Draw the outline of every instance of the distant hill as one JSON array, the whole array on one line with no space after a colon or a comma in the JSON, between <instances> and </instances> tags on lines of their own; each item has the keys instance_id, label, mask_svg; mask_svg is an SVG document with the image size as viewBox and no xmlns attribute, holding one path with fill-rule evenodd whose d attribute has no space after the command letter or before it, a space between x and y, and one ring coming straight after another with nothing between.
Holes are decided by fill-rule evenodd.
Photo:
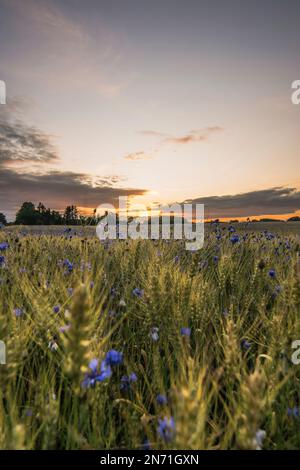
<instances>
[{"instance_id":1,"label":"distant hill","mask_svg":"<svg viewBox=\"0 0 300 470\"><path fill-rule=\"evenodd\" d=\"M281 223L286 221L283 220L269 218L263 218L258 221L260 222L279 222Z\"/></svg>"}]
</instances>

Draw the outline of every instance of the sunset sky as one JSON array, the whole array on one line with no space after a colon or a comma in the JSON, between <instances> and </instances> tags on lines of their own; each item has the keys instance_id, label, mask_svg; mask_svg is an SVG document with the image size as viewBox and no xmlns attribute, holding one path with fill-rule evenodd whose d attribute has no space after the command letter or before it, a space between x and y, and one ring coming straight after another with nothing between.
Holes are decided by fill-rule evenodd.
<instances>
[{"instance_id":1,"label":"sunset sky","mask_svg":"<svg viewBox=\"0 0 300 470\"><path fill-rule=\"evenodd\" d=\"M134 195L139 201L168 203L195 200L205 203L207 217L237 217L273 215L283 218L300 210L300 107L291 103L291 83L300 77L300 2L296 0L243 1L239 0L138 0L0 0L0 77L7 85L7 105L0 105L0 211L12 218L21 201L30 200L59 210L72 203L84 208L93 208L103 203L112 203L118 195Z\"/></svg>"}]
</instances>

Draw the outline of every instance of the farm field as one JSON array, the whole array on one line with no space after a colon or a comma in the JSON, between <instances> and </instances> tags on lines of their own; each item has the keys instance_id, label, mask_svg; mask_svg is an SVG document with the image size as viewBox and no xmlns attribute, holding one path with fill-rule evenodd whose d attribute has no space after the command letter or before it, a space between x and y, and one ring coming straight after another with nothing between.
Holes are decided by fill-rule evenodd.
<instances>
[{"instance_id":1,"label":"farm field","mask_svg":"<svg viewBox=\"0 0 300 470\"><path fill-rule=\"evenodd\" d=\"M91 237L95 237L95 226L81 225L73 226L51 225L15 226L9 226L3 229L2 232L8 235L18 234L25 235L67 235L69 231L72 236L82 237L86 236ZM294 234L300 236L300 222L280 222L243 222L236 224L232 224L237 232L262 232L266 231L272 233L280 235L290 235ZM215 230L215 225L212 223L205 223L205 235ZM220 229L226 231L230 225L229 223L222 223L217 224Z\"/></svg>"},{"instance_id":2,"label":"farm field","mask_svg":"<svg viewBox=\"0 0 300 470\"><path fill-rule=\"evenodd\" d=\"M207 225L204 248L196 252L186 251L182 241L117 241L102 244L95 236L95 227L72 227L69 232L63 227L8 227L0 232L0 338L6 345L6 364L0 365L0 449L300 449L300 367L292 359L292 343L300 338L300 223L211 224Z\"/></svg>"}]
</instances>

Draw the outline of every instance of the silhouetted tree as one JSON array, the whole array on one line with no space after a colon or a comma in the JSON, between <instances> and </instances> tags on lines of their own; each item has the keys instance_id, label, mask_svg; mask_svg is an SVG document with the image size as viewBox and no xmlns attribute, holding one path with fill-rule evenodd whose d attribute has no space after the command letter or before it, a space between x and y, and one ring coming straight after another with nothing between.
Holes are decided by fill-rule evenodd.
<instances>
[{"instance_id":1,"label":"silhouetted tree","mask_svg":"<svg viewBox=\"0 0 300 470\"><path fill-rule=\"evenodd\" d=\"M35 225L36 223L36 213L34 204L31 202L24 202L19 210L16 215L16 224L21 225Z\"/></svg>"},{"instance_id":2,"label":"silhouetted tree","mask_svg":"<svg viewBox=\"0 0 300 470\"><path fill-rule=\"evenodd\" d=\"M50 224L55 225L59 225L63 224L63 218L59 212L52 210L50 220L51 220Z\"/></svg>"},{"instance_id":3,"label":"silhouetted tree","mask_svg":"<svg viewBox=\"0 0 300 470\"><path fill-rule=\"evenodd\" d=\"M99 222L100 218L96 215L96 211L94 211L93 215L85 217L85 216L79 214L76 206L72 205L66 207L63 216L57 211L47 208L41 201L36 208L32 202L24 202L16 215L15 224L24 225L60 225L64 224L71 225L95 225Z\"/></svg>"},{"instance_id":4,"label":"silhouetted tree","mask_svg":"<svg viewBox=\"0 0 300 470\"><path fill-rule=\"evenodd\" d=\"M64 222L68 225L76 225L78 222L78 211L76 206L72 205L71 206L67 206L64 212Z\"/></svg>"},{"instance_id":5,"label":"silhouetted tree","mask_svg":"<svg viewBox=\"0 0 300 470\"><path fill-rule=\"evenodd\" d=\"M0 225L3 224L1 225L6 225L7 223L6 216L2 213L0 213Z\"/></svg>"}]
</instances>

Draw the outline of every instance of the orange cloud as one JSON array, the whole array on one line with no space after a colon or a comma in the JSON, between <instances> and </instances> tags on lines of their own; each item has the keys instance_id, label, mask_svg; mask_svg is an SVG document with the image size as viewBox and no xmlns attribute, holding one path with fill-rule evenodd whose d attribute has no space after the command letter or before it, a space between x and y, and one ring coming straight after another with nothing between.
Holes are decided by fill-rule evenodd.
<instances>
[{"instance_id":1,"label":"orange cloud","mask_svg":"<svg viewBox=\"0 0 300 470\"><path fill-rule=\"evenodd\" d=\"M162 138L161 143L182 144L188 144L192 142L202 142L208 140L210 135L225 130L219 126L212 126L201 129L192 130L186 134L179 136L175 136L150 130L141 131L141 134L151 136L158 137Z\"/></svg>"},{"instance_id":2,"label":"orange cloud","mask_svg":"<svg viewBox=\"0 0 300 470\"><path fill-rule=\"evenodd\" d=\"M125 156L124 159L132 161L143 160L151 159L150 158L149 154L148 156L144 151L137 151L139 152L130 153Z\"/></svg>"}]
</instances>

